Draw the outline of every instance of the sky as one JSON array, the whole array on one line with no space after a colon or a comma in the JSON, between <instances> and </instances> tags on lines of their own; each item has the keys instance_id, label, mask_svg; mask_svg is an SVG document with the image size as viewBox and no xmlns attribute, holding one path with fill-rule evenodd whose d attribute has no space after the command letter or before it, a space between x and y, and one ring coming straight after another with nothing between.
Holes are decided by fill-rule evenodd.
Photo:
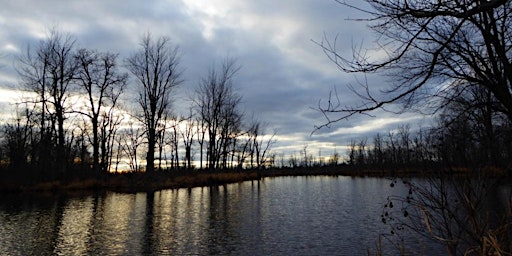
<instances>
[{"instance_id":1,"label":"sky","mask_svg":"<svg viewBox=\"0 0 512 256\"><path fill-rule=\"evenodd\" d=\"M148 32L154 37L167 36L180 50L184 81L176 92L174 107L178 113L186 114L195 88L211 67L220 64L225 58L234 58L241 68L234 80L235 89L243 96L242 107L248 117L253 115L267 126L268 133L275 129L277 133L274 151L297 155L306 145L309 152L321 152L326 155L336 150L344 155L344 147L354 138L371 137L378 132L385 133L404 123L410 123L412 129L429 125L428 118L412 113L398 115L383 111L377 111L369 115L356 116L311 134L315 127L326 123L322 115L317 109L319 101L326 101L331 90L335 87L344 106L356 105L362 101L346 87L365 78L360 74L347 74L342 72L328 58L317 43L324 39L333 40L337 35L337 51L350 58L354 45L362 44L367 49L375 49L376 35L369 30L364 22L349 19L364 17L361 13L341 5L333 0L246 0L154 0L148 1L130 0L118 1L92 0L88 1L32 0L9 0L2 3L0 16L0 109L8 109L17 96L11 88L20 83L15 71L16 57L23 53L29 46L33 47L48 34L49 29L54 27L75 37L79 47L119 53L121 60L138 50L141 37ZM388 77L369 76L369 82L376 92L389 81ZM379 50L374 50L374 57L379 58ZM353 4L361 4L361 0L353 0Z\"/></svg>"}]
</instances>

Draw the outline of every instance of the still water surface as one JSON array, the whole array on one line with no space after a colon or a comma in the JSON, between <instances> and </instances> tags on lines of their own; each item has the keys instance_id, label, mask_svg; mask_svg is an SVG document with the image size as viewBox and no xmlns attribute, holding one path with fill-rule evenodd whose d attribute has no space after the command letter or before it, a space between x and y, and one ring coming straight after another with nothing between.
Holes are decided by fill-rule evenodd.
<instances>
[{"instance_id":1,"label":"still water surface","mask_svg":"<svg viewBox=\"0 0 512 256\"><path fill-rule=\"evenodd\" d=\"M368 249L374 250L379 234L390 233L380 219L383 205L388 194L407 193L390 187L389 179L376 178L320 177L282 177L222 186L158 191L153 193L142 193L130 194L110 192L84 195L0 195L0 255L307 255L366 255ZM434 252L443 248L428 244L427 251ZM390 255L396 254L392 248L386 248Z\"/></svg>"}]
</instances>

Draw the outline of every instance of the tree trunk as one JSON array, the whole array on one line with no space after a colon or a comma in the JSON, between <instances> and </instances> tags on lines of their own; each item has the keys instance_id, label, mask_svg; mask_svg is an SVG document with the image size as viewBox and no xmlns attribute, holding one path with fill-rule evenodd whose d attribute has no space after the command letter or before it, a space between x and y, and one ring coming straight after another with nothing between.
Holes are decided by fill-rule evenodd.
<instances>
[{"instance_id":1,"label":"tree trunk","mask_svg":"<svg viewBox=\"0 0 512 256\"><path fill-rule=\"evenodd\" d=\"M151 127L148 132L148 149L146 159L147 163L146 167L146 171L147 173L151 173L154 172L154 165L155 145L155 129L151 129Z\"/></svg>"},{"instance_id":2,"label":"tree trunk","mask_svg":"<svg viewBox=\"0 0 512 256\"><path fill-rule=\"evenodd\" d=\"M95 174L99 173L99 145L98 126L98 121L96 117L93 117L91 121L92 121L93 139L93 165L93 171Z\"/></svg>"}]
</instances>

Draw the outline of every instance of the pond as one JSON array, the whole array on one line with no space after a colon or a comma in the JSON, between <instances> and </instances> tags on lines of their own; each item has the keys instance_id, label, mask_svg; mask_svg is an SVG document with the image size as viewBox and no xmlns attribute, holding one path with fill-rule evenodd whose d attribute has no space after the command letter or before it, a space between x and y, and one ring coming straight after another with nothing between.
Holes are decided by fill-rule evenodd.
<instances>
[{"instance_id":1,"label":"pond","mask_svg":"<svg viewBox=\"0 0 512 256\"><path fill-rule=\"evenodd\" d=\"M320 176L305 177L289 177L267 178L260 181L251 181L223 186L186 189L163 190L151 193L133 193L100 192L83 195L39 195L29 194L0 196L0 255L223 255L367 255L369 249L374 256L379 235L390 233L389 227L382 223L381 216L388 194L408 193L405 189L390 186L390 180L383 178L363 178ZM444 254L444 248L410 235L410 243L424 251ZM397 255L395 247L382 240L386 254Z\"/></svg>"}]
</instances>

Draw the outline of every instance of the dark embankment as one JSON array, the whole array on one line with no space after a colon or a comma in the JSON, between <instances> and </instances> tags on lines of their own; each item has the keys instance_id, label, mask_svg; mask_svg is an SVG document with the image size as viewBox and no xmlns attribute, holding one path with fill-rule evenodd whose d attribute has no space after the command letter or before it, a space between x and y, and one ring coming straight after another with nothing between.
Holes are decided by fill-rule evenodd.
<instances>
[{"instance_id":1,"label":"dark embankment","mask_svg":"<svg viewBox=\"0 0 512 256\"><path fill-rule=\"evenodd\" d=\"M152 191L163 189L184 188L220 185L258 179L261 177L257 171L245 171L241 172L225 171L217 171L213 172L201 171L190 171L186 172L180 171L174 172L156 172L151 174L141 173L124 173L103 175L100 177L90 177L78 179L73 178L65 180L60 180L32 183L24 183L0 182L0 191L9 192L42 191L88 190L111 190L125 192Z\"/></svg>"},{"instance_id":2,"label":"dark embankment","mask_svg":"<svg viewBox=\"0 0 512 256\"><path fill-rule=\"evenodd\" d=\"M217 170L213 171L203 170L180 170L155 172L150 174L144 173L131 173L105 174L98 177L69 177L65 179L41 182L30 182L10 181L4 178L0 183L0 192L59 191L86 190L110 190L124 192L153 191L164 189L186 188L221 185L252 180L257 180L267 177L290 176L308 176L319 175L373 177L390 177L448 175L472 175L472 171L467 168L452 168L447 171L439 171L441 168L381 168L342 165L336 166L301 167L291 168L274 168L258 170L254 169L248 170ZM504 169L486 168L479 170L488 176L501 177L508 176Z\"/></svg>"}]
</instances>

